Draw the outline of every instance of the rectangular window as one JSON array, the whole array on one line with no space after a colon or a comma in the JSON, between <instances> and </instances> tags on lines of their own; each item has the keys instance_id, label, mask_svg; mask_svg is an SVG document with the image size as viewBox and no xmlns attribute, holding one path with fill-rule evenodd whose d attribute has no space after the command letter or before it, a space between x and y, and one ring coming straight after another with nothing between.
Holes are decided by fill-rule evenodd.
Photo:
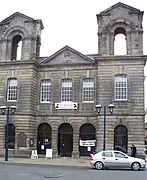
<instances>
[{"instance_id":1,"label":"rectangular window","mask_svg":"<svg viewBox=\"0 0 147 180\"><path fill-rule=\"evenodd\" d=\"M83 102L94 102L94 84L93 79L87 79L83 80Z\"/></svg>"},{"instance_id":2,"label":"rectangular window","mask_svg":"<svg viewBox=\"0 0 147 180\"><path fill-rule=\"evenodd\" d=\"M51 96L52 92L51 87L51 81L49 80L42 80L41 83L41 102L43 103L47 103L51 102Z\"/></svg>"},{"instance_id":3,"label":"rectangular window","mask_svg":"<svg viewBox=\"0 0 147 180\"><path fill-rule=\"evenodd\" d=\"M127 76L125 75L121 75L119 76L115 76L115 100L127 100Z\"/></svg>"},{"instance_id":4,"label":"rectangular window","mask_svg":"<svg viewBox=\"0 0 147 180\"><path fill-rule=\"evenodd\" d=\"M8 87L7 92L7 101L17 101L18 91L17 79L10 79L8 80L8 84L7 89Z\"/></svg>"},{"instance_id":5,"label":"rectangular window","mask_svg":"<svg viewBox=\"0 0 147 180\"><path fill-rule=\"evenodd\" d=\"M67 102L70 101L71 103L72 99L72 81L68 79L66 79L62 80L61 97L61 101L64 102L62 101L66 102L65 101Z\"/></svg>"}]
</instances>

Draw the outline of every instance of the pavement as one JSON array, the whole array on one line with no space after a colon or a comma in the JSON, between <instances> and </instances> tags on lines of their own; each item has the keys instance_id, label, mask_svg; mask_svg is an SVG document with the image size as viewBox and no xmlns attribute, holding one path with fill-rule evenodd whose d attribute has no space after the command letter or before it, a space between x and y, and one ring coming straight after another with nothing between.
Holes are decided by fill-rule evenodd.
<instances>
[{"instance_id":1,"label":"pavement","mask_svg":"<svg viewBox=\"0 0 147 180\"><path fill-rule=\"evenodd\" d=\"M72 158L55 158L51 159L45 158L33 158L35 159L27 158L9 158L9 159L7 162L2 156L0 159L0 163L15 164L24 164L41 165L48 165L69 166L86 167L90 167L89 159L81 158L74 159Z\"/></svg>"},{"instance_id":2,"label":"pavement","mask_svg":"<svg viewBox=\"0 0 147 180\"><path fill-rule=\"evenodd\" d=\"M9 158L9 160L7 161L5 161L4 157L0 157L0 163L11 164L24 164L28 165L26 164L35 165L50 165L63 166L80 167L90 167L90 163L88 158L81 157L76 159L72 158L65 157L53 158L52 159L46 158L32 158L34 159L28 158Z\"/></svg>"}]
</instances>

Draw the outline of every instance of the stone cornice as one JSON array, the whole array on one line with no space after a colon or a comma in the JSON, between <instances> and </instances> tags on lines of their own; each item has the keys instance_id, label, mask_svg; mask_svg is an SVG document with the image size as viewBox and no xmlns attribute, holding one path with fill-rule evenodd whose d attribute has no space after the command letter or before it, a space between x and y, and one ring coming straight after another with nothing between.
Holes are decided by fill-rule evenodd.
<instances>
[{"instance_id":1,"label":"stone cornice","mask_svg":"<svg viewBox=\"0 0 147 180\"><path fill-rule=\"evenodd\" d=\"M17 61L18 60L14 61L4 61L0 62L0 67L3 66L12 66L25 65L32 65L37 67L39 64L37 61L33 60L27 60L19 61L21 60Z\"/></svg>"},{"instance_id":2,"label":"stone cornice","mask_svg":"<svg viewBox=\"0 0 147 180\"><path fill-rule=\"evenodd\" d=\"M94 59L97 61L106 60L147 60L147 55L143 55L137 56L128 55L124 56L125 55L121 56L117 56L111 55L113 56L98 56L96 57L95 55Z\"/></svg>"}]
</instances>

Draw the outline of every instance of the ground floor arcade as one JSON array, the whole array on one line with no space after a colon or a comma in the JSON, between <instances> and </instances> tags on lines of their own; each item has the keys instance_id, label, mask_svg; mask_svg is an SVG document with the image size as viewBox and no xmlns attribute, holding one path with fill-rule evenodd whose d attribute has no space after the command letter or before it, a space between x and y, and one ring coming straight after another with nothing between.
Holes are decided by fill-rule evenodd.
<instances>
[{"instance_id":1,"label":"ground floor arcade","mask_svg":"<svg viewBox=\"0 0 147 180\"><path fill-rule=\"evenodd\" d=\"M43 122L37 125L34 135L29 138L27 137L27 133L23 132L19 133L18 134L16 125L13 123L9 123L8 132L8 146L10 151L16 151L21 150L21 153L30 151L33 149L37 150L38 154L43 155L46 153L46 149L53 149L53 156L55 157L64 156L68 157L87 156L91 153L102 150L103 148L103 123L101 127L100 124L102 123L97 124L89 122L84 123L79 126L74 126L73 123L66 122L62 123L58 126L54 127L49 122ZM128 152L132 143L137 144L140 155L142 152L143 142L143 138L138 139L137 134L141 137L141 130L135 132L125 123L115 123L115 127L110 129L110 123L107 124L106 139L106 149L116 149L121 148L125 151ZM5 144L5 141L2 142Z\"/></svg>"}]
</instances>

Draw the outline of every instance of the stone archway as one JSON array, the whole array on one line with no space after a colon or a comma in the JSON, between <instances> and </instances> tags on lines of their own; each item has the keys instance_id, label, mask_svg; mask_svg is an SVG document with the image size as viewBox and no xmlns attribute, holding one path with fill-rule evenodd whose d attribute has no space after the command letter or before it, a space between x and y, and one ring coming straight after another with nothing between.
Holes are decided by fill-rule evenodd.
<instances>
[{"instance_id":1,"label":"stone archway","mask_svg":"<svg viewBox=\"0 0 147 180\"><path fill-rule=\"evenodd\" d=\"M37 139L37 148L38 154L44 154L46 153L46 149L50 149L51 147L51 134L52 130L50 125L47 123L43 123L38 126Z\"/></svg>"},{"instance_id":2,"label":"stone archway","mask_svg":"<svg viewBox=\"0 0 147 180\"><path fill-rule=\"evenodd\" d=\"M79 135L80 141L79 148L80 156L88 156L92 153L95 152L95 148L96 136L96 131L95 127L91 124L90 123L87 123L83 124L80 128L80 137Z\"/></svg>"},{"instance_id":3,"label":"stone archway","mask_svg":"<svg viewBox=\"0 0 147 180\"><path fill-rule=\"evenodd\" d=\"M122 125L119 125L115 127L114 132L114 149L124 151L122 152L127 152L128 148L128 130L126 126Z\"/></svg>"},{"instance_id":4,"label":"stone archway","mask_svg":"<svg viewBox=\"0 0 147 180\"><path fill-rule=\"evenodd\" d=\"M60 125L58 129L58 155L64 157L70 157L72 156L73 146L73 130L72 126L68 123L64 123Z\"/></svg>"}]
</instances>

